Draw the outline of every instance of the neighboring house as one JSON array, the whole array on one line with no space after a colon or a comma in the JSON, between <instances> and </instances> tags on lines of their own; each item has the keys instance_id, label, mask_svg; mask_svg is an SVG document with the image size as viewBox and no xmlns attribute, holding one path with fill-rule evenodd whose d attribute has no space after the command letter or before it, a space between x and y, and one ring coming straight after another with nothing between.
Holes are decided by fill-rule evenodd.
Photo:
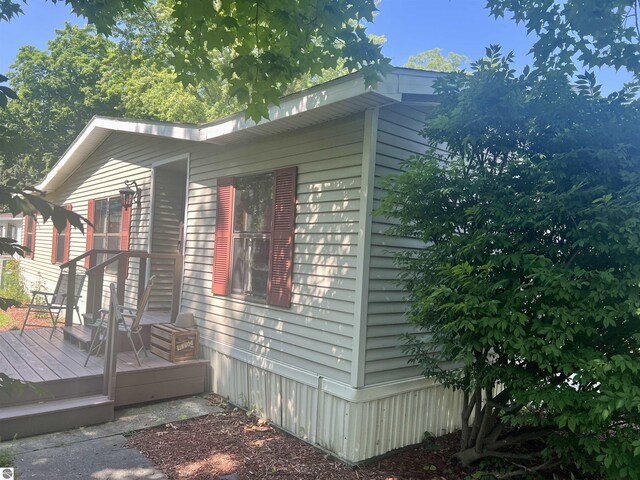
<instances>
[{"instance_id":1,"label":"neighboring house","mask_svg":"<svg viewBox=\"0 0 640 480\"><path fill-rule=\"evenodd\" d=\"M12 213L0 213L0 237L6 238L10 238L19 242L22 243L22 229L23 219L21 214L14 217ZM5 262L13 256L6 254L0 254L0 288L2 280ZM21 258L17 255L14 255L13 258Z\"/></svg>"},{"instance_id":2,"label":"neighboring house","mask_svg":"<svg viewBox=\"0 0 640 480\"><path fill-rule=\"evenodd\" d=\"M23 261L25 278L54 284L61 263L95 247L185 254L180 293L180 310L194 312L201 335L204 357L210 360L209 388L232 402L258 411L286 430L349 461L360 461L422 440L425 430L438 435L458 427L461 397L421 377L402 352L400 334L407 331L405 294L396 283L398 272L392 255L400 249L421 247L413 240L386 236L389 220L372 215L382 196L380 178L399 171L401 161L425 150L425 141L419 134L427 111L434 103L432 83L437 73L396 68L374 89L366 88L360 74L350 75L287 97L258 124L245 119L242 113L200 126L96 117L92 119L38 188L47 191L49 199L91 219L95 226L86 237L74 229L55 234L51 222L27 225L27 239L35 245L33 258ZM173 280L159 261L148 268L162 278L149 309L168 310ZM140 203L123 211L118 194L125 181L136 181L141 190ZM126 298L133 302L137 285L134 265L129 265Z\"/></svg>"}]
</instances>

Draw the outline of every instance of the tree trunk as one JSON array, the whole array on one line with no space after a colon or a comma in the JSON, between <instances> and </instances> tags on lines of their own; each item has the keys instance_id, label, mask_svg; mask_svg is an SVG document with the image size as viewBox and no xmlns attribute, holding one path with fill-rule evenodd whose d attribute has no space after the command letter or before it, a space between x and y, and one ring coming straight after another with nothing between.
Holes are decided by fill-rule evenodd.
<instances>
[{"instance_id":1,"label":"tree trunk","mask_svg":"<svg viewBox=\"0 0 640 480\"><path fill-rule=\"evenodd\" d=\"M467 467L471 465L481 459L485 457L485 454L482 450L478 451L475 446L470 447L457 453L455 456L458 461L462 466Z\"/></svg>"}]
</instances>

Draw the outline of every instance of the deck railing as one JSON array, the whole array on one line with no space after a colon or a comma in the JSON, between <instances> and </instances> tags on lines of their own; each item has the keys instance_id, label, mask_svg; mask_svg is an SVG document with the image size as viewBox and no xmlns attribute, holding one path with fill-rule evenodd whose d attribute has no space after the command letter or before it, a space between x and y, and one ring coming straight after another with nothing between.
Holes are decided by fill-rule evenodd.
<instances>
[{"instance_id":1,"label":"deck railing","mask_svg":"<svg viewBox=\"0 0 640 480\"><path fill-rule=\"evenodd\" d=\"M61 265L61 269L68 269L68 278L65 317L65 325L70 326L73 321L73 311L76 305L75 290L75 283L78 263L89 257L89 267L86 272L87 276L87 286L86 313L95 321L103 304L104 282L105 271L108 266L117 262L117 299L120 304L124 304L126 281L129 271L130 259L138 258L137 304L140 304L147 280L147 266L149 260L174 260L172 288L171 321L175 319L178 313L180 292L182 283L182 276L183 256L177 253L173 254L150 253L145 251L135 250L124 251L101 249L93 249ZM95 265L99 254L113 255L103 262Z\"/></svg>"}]
</instances>

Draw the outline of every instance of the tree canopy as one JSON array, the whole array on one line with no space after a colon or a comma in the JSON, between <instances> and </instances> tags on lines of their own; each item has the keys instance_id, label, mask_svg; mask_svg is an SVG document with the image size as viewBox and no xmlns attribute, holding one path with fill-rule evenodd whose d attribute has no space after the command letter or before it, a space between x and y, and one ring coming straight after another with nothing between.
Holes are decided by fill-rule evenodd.
<instances>
[{"instance_id":1,"label":"tree canopy","mask_svg":"<svg viewBox=\"0 0 640 480\"><path fill-rule=\"evenodd\" d=\"M213 2L209 0L175 0L167 3L170 9L171 27L166 33L165 45L170 54L169 58L181 83L196 86L203 82L228 81L230 94L246 107L247 116L257 120L267 115L269 104L276 103L291 82L307 74L318 75L324 70L338 67L342 61L349 71L360 70L368 84L374 83L389 66L389 60L383 56L379 45L366 35L362 21L371 21L376 10L375 0L264 0L260 1L222 0ZM116 0L106 3L102 0L65 0L72 8L74 12L87 18L100 33L111 34L124 12L138 14L149 8L149 2L142 0ZM0 3L0 18L10 18L21 12L20 3L10 0ZM222 65L217 62L220 54L227 54L230 60Z\"/></svg>"},{"instance_id":2,"label":"tree canopy","mask_svg":"<svg viewBox=\"0 0 640 480\"><path fill-rule=\"evenodd\" d=\"M624 68L633 73L640 80L640 0L567 0L563 2L531 0L487 0L487 7L495 17L510 15L516 22L524 24L529 32L534 32L537 37L532 48L536 61L536 66L547 69L558 69L572 73L576 71L576 60L588 68L611 66L617 69Z\"/></svg>"},{"instance_id":3,"label":"tree canopy","mask_svg":"<svg viewBox=\"0 0 640 480\"><path fill-rule=\"evenodd\" d=\"M454 52L449 52L444 56L441 48L434 48L410 57L405 67L428 70L442 72L453 72L461 70L469 62L469 58L464 55L458 54Z\"/></svg>"}]
</instances>

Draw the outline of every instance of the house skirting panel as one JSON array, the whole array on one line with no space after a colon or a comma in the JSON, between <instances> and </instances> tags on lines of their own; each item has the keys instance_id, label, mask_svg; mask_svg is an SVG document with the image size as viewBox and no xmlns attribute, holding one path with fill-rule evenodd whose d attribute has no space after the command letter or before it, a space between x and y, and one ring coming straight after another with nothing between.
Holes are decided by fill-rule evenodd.
<instances>
[{"instance_id":1,"label":"house skirting panel","mask_svg":"<svg viewBox=\"0 0 640 480\"><path fill-rule=\"evenodd\" d=\"M208 386L210 390L226 398L232 403L270 420L281 428L306 441L322 448L349 462L360 462L396 449L421 442L426 431L436 436L459 429L463 395L443 388L432 381L420 378L387 383L356 389L350 386L259 357L232 347L205 339L202 346L204 357L209 360L211 368L208 377Z\"/></svg>"}]
</instances>

